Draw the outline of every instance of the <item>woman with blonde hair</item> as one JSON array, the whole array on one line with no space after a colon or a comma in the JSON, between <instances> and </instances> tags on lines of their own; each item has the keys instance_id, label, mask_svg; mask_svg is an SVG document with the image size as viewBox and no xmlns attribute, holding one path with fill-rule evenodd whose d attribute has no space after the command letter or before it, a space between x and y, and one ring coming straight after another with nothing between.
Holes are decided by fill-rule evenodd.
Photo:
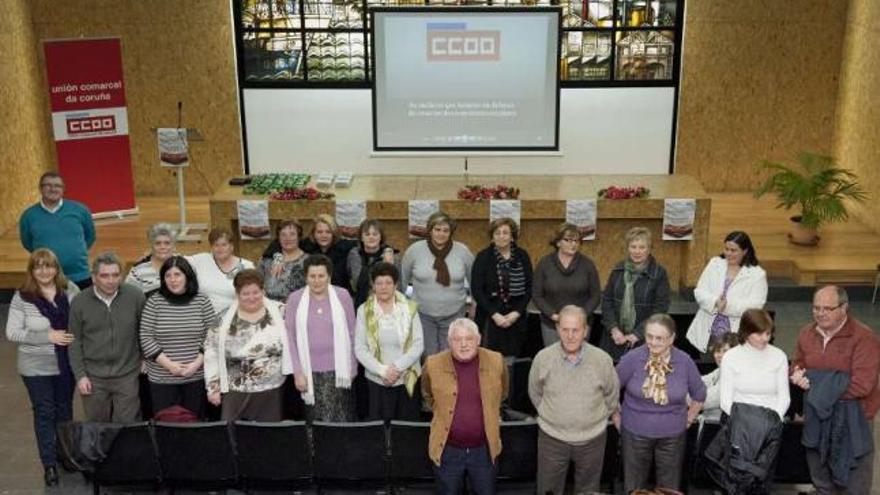
<instances>
[{"instance_id":1,"label":"woman with blonde hair","mask_svg":"<svg viewBox=\"0 0 880 495\"><path fill-rule=\"evenodd\" d=\"M658 263L651 253L651 232L646 227L633 227L625 235L626 257L612 268L603 294L602 305L602 320L604 331L599 340L601 347L616 361L628 351L644 342L644 323L650 315L667 312L670 304L668 275L664 267Z\"/></svg>"},{"instance_id":2,"label":"woman with blonde hair","mask_svg":"<svg viewBox=\"0 0 880 495\"><path fill-rule=\"evenodd\" d=\"M333 285L344 288L351 293L351 284L347 261L350 250L357 245L356 241L341 238L335 218L329 214L320 214L313 217L311 229L307 238L303 239L300 244L301 248L308 254L322 254L330 258L333 265L333 271L330 282Z\"/></svg>"},{"instance_id":3,"label":"woman with blonde hair","mask_svg":"<svg viewBox=\"0 0 880 495\"><path fill-rule=\"evenodd\" d=\"M69 304L78 288L67 280L54 253L47 249L41 248L34 251L29 258L24 283L14 295L10 305L5 334L9 340L18 344L17 368L27 389L33 409L35 430L40 458L44 468L44 481L47 486L58 485L58 476L56 456L56 425L72 419L72 405L75 382L69 362L67 348L73 341L74 337L68 330Z\"/></svg>"}]
</instances>

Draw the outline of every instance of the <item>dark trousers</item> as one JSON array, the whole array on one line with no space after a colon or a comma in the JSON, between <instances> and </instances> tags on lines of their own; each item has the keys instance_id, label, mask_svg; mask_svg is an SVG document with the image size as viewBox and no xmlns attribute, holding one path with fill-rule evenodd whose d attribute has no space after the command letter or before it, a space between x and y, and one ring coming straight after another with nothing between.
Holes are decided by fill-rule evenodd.
<instances>
[{"instance_id":1,"label":"dark trousers","mask_svg":"<svg viewBox=\"0 0 880 495\"><path fill-rule=\"evenodd\" d=\"M818 495L828 495L843 494L852 495L872 493L873 464L874 452L869 453L858 459L856 468L850 471L847 487L838 487L833 483L831 474L827 465L821 463L819 451L812 449L806 449L806 457L812 481Z\"/></svg>"},{"instance_id":2,"label":"dark trousers","mask_svg":"<svg viewBox=\"0 0 880 495\"><path fill-rule=\"evenodd\" d=\"M473 448L460 448L448 445L444 448L441 458L441 465L434 467L438 495L456 495L463 492L465 477L468 481L468 492L477 495L490 495L495 494L496 467L490 458L488 446L484 446Z\"/></svg>"},{"instance_id":3,"label":"dark trousers","mask_svg":"<svg viewBox=\"0 0 880 495\"><path fill-rule=\"evenodd\" d=\"M248 393L232 391L222 395L221 414L221 420L230 421L242 420L264 422L277 422L282 420L282 387L264 391Z\"/></svg>"},{"instance_id":4,"label":"dark trousers","mask_svg":"<svg viewBox=\"0 0 880 495\"><path fill-rule=\"evenodd\" d=\"M419 421L420 417L420 403L417 392L410 397L404 385L388 387L367 380L367 390L369 398L368 419L388 421L392 420Z\"/></svg>"},{"instance_id":5,"label":"dark trousers","mask_svg":"<svg viewBox=\"0 0 880 495\"><path fill-rule=\"evenodd\" d=\"M58 375L51 376L21 376L25 385L32 405L34 426L40 459L44 467L56 466L56 424L72 420L72 405L74 389L71 382L66 382Z\"/></svg>"},{"instance_id":6,"label":"dark trousers","mask_svg":"<svg viewBox=\"0 0 880 495\"><path fill-rule=\"evenodd\" d=\"M538 457L537 468L537 493L560 495L564 494L567 473L570 461L574 463L574 494L578 495L599 492L603 465L606 437L605 432L583 444L571 444L554 438L539 429L537 448Z\"/></svg>"},{"instance_id":7,"label":"dark trousers","mask_svg":"<svg viewBox=\"0 0 880 495\"><path fill-rule=\"evenodd\" d=\"M621 435L622 453L624 468L624 483L625 493L640 489L653 489L647 485L652 464L656 464L656 487L676 490L680 490L682 466L685 455L686 443L686 432L674 437L660 438L653 438L638 436L622 428Z\"/></svg>"},{"instance_id":8,"label":"dark trousers","mask_svg":"<svg viewBox=\"0 0 880 495\"><path fill-rule=\"evenodd\" d=\"M152 403L152 413L155 415L160 411L169 407L176 406L180 406L185 408L194 413L200 419L204 417L204 404L206 400L206 392L204 380L197 380L192 382L177 384L163 384L150 382L149 387Z\"/></svg>"},{"instance_id":9,"label":"dark trousers","mask_svg":"<svg viewBox=\"0 0 880 495\"><path fill-rule=\"evenodd\" d=\"M125 376L110 378L89 377L92 384L92 394L82 396L86 419L90 421L103 422L128 423L140 420L139 379L139 372L135 371Z\"/></svg>"}]
</instances>

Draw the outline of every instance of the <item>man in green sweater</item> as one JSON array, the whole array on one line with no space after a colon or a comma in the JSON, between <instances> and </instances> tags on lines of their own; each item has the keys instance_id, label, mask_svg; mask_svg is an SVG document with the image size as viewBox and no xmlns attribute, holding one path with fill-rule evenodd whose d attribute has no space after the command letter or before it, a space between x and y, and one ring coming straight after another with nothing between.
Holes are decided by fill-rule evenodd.
<instances>
[{"instance_id":1,"label":"man in green sweater","mask_svg":"<svg viewBox=\"0 0 880 495\"><path fill-rule=\"evenodd\" d=\"M86 418L91 421L125 423L137 421L140 415L139 380L141 357L139 346L139 324L145 297L140 289L121 282L121 263L113 253L104 253L97 256L93 262L91 271L94 285L76 295L71 303L69 327L75 338L69 348L71 365L83 403Z\"/></svg>"},{"instance_id":2,"label":"man in green sweater","mask_svg":"<svg viewBox=\"0 0 880 495\"><path fill-rule=\"evenodd\" d=\"M88 263L88 250L94 244L96 236L91 214L86 206L78 202L64 199L64 181L57 172L46 172L41 177L39 182L41 197L40 202L29 207L23 212L19 221L20 239L23 246L29 253L41 247L50 249L58 258L65 276L74 282L82 289L86 288L91 282Z\"/></svg>"},{"instance_id":3,"label":"man in green sweater","mask_svg":"<svg viewBox=\"0 0 880 495\"><path fill-rule=\"evenodd\" d=\"M560 341L543 349L534 357L529 376L529 395L538 413L539 434L538 441L537 494L563 494L569 462L574 462L574 494L599 492L608 420L618 406L619 394L619 382L610 355L586 342L588 332L587 315L581 306L567 305L559 311L557 325Z\"/></svg>"}]
</instances>

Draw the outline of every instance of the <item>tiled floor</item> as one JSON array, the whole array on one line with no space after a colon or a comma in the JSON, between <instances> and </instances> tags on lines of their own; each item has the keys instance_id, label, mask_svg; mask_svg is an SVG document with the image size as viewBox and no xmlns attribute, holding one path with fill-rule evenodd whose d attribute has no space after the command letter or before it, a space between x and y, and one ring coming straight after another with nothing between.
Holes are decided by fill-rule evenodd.
<instances>
[{"instance_id":1,"label":"tiled floor","mask_svg":"<svg viewBox=\"0 0 880 495\"><path fill-rule=\"evenodd\" d=\"M91 493L91 487L77 474L64 474L60 487L50 490L43 489L42 470L37 457L30 408L25 389L15 371L16 353L15 345L5 340L5 332L0 332L0 411L0 489L0 494L23 494L46 493L85 495ZM809 302L778 302L768 304L777 314L777 330L776 345L788 353L792 352L796 339L796 330L810 319ZM880 305L873 306L868 302L853 302L851 306L851 313L857 318L876 329L880 329ZM873 493L880 494L880 454L875 459L875 489ZM686 310L693 307L693 303L677 299L673 304L673 310ZM8 305L1 305L0 310L0 328L4 329ZM875 445L880 445L880 425L875 425ZM81 414L81 408L77 402L75 409L77 415Z\"/></svg>"}]
</instances>

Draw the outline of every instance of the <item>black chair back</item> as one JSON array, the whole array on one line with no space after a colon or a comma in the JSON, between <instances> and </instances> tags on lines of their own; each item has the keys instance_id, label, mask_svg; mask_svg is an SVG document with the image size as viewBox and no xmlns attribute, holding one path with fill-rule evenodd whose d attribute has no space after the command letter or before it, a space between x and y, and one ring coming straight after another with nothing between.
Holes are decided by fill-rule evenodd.
<instances>
[{"instance_id":1,"label":"black chair back","mask_svg":"<svg viewBox=\"0 0 880 495\"><path fill-rule=\"evenodd\" d=\"M502 451L498 460L498 480L504 479L517 480L532 480L536 477L537 455L537 442L538 426L535 420L502 422L500 430L502 445Z\"/></svg>"},{"instance_id":2,"label":"black chair back","mask_svg":"<svg viewBox=\"0 0 880 495\"><path fill-rule=\"evenodd\" d=\"M235 485L237 478L237 470L235 456L228 423L224 421L203 423L174 423L156 422L155 427L156 438L163 476L164 483L171 487L197 488L223 488Z\"/></svg>"},{"instance_id":3,"label":"black chair back","mask_svg":"<svg viewBox=\"0 0 880 495\"><path fill-rule=\"evenodd\" d=\"M352 484L367 486L385 486L388 480L387 443L385 424L381 421L358 423L336 423L314 422L312 427L314 446L314 473L319 487L334 486L346 486Z\"/></svg>"},{"instance_id":4,"label":"black chair back","mask_svg":"<svg viewBox=\"0 0 880 495\"><path fill-rule=\"evenodd\" d=\"M247 489L274 488L295 489L310 486L313 475L311 452L308 443L307 423L290 421L275 423L266 423L246 421L237 421L234 425L234 436L238 462L238 473L241 481Z\"/></svg>"},{"instance_id":5,"label":"black chair back","mask_svg":"<svg viewBox=\"0 0 880 495\"><path fill-rule=\"evenodd\" d=\"M532 416L536 415L536 411L528 395L528 380L530 369L532 362L532 358L519 358L514 360L512 364L508 369L510 382L510 392L508 402L510 408L516 411L527 414Z\"/></svg>"},{"instance_id":6,"label":"black chair back","mask_svg":"<svg viewBox=\"0 0 880 495\"><path fill-rule=\"evenodd\" d=\"M144 486L157 487L161 478L160 465L152 430L148 421L124 426L119 430L105 459L96 465L92 479L95 492L100 492L100 486Z\"/></svg>"},{"instance_id":7,"label":"black chair back","mask_svg":"<svg viewBox=\"0 0 880 495\"><path fill-rule=\"evenodd\" d=\"M428 449L430 429L430 423L424 422L391 421L389 429L390 439L391 478L396 485L399 480L403 481L416 480L433 480L434 476L433 469L433 463L428 455Z\"/></svg>"}]
</instances>

